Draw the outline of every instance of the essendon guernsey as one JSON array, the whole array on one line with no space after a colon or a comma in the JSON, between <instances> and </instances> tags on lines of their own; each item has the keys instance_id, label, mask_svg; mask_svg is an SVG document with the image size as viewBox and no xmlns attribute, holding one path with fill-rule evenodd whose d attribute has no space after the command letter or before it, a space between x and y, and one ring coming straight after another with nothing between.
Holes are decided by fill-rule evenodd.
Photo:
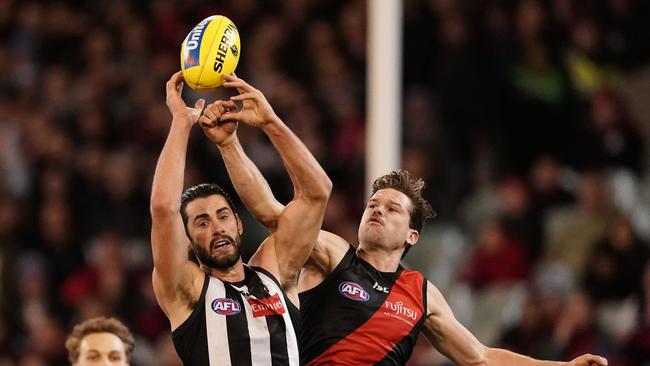
<instances>
[{"instance_id":1,"label":"essendon guernsey","mask_svg":"<svg viewBox=\"0 0 650 366\"><path fill-rule=\"evenodd\" d=\"M302 363L308 365L404 365L410 356L426 316L426 281L420 273L400 267L396 272L380 272L355 254L355 249L351 247L334 271L318 286L300 294L301 314L300 342Z\"/></svg>"},{"instance_id":2,"label":"essendon guernsey","mask_svg":"<svg viewBox=\"0 0 650 366\"><path fill-rule=\"evenodd\" d=\"M276 279L268 272L261 268L245 266L245 280L239 283L228 283L206 275L200 298L188 319L171 333L178 354L186 366L203 366L226 365L240 366L253 365L299 365L297 334L298 309L286 298Z\"/></svg>"}]
</instances>

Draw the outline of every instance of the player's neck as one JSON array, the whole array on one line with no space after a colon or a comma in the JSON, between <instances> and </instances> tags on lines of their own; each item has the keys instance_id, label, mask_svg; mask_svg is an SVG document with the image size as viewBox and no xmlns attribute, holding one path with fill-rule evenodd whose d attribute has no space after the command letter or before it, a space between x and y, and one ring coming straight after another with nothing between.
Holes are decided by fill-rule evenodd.
<instances>
[{"instance_id":1,"label":"player's neck","mask_svg":"<svg viewBox=\"0 0 650 366\"><path fill-rule=\"evenodd\" d=\"M237 282L245 280L245 272L243 263L241 257L234 265L226 269L214 268L203 267L203 270L209 274L212 277L218 278L219 280L227 282Z\"/></svg>"},{"instance_id":2,"label":"player's neck","mask_svg":"<svg viewBox=\"0 0 650 366\"><path fill-rule=\"evenodd\" d=\"M394 251L387 251L381 248L369 248L360 246L357 250L357 255L370 264L379 271L384 272L393 272L397 271L401 257L401 253Z\"/></svg>"}]
</instances>

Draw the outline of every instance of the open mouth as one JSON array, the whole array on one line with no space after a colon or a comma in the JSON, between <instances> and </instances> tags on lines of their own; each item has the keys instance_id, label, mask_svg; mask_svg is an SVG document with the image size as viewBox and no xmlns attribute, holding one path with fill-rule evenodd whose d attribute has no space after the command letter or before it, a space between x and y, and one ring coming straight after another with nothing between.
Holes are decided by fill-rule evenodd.
<instances>
[{"instance_id":1,"label":"open mouth","mask_svg":"<svg viewBox=\"0 0 650 366\"><path fill-rule=\"evenodd\" d=\"M225 238L221 239L216 239L212 241L210 247L212 250L219 249L231 244L231 240L227 239L228 238Z\"/></svg>"}]
</instances>

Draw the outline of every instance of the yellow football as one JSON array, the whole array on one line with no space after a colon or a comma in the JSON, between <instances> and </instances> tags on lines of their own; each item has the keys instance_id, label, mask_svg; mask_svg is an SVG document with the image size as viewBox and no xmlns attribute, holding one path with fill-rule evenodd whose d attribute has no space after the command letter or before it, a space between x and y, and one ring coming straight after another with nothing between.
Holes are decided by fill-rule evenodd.
<instances>
[{"instance_id":1,"label":"yellow football","mask_svg":"<svg viewBox=\"0 0 650 366\"><path fill-rule=\"evenodd\" d=\"M223 83L222 75L233 73L237 65L241 51L240 38L237 28L231 20L221 15L213 15L202 20L191 30L183 42L181 48L181 68L186 84L198 91L216 88Z\"/></svg>"}]
</instances>

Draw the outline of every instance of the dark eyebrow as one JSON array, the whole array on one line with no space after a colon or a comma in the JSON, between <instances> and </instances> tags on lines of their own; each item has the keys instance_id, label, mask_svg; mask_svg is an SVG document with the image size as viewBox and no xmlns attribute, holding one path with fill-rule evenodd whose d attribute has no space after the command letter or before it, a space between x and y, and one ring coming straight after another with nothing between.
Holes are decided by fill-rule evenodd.
<instances>
[{"instance_id":1,"label":"dark eyebrow","mask_svg":"<svg viewBox=\"0 0 650 366\"><path fill-rule=\"evenodd\" d=\"M230 211L229 207L223 207L218 210L217 211L217 215L218 215L223 212L226 211Z\"/></svg>"}]
</instances>

